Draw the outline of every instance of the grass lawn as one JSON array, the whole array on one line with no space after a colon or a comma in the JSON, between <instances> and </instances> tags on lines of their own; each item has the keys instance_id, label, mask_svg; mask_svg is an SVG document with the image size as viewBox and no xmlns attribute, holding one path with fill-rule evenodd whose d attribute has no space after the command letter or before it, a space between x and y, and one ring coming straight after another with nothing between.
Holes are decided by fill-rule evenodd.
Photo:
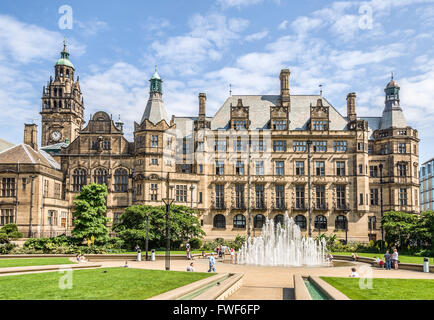
<instances>
[{"instance_id":1,"label":"grass lawn","mask_svg":"<svg viewBox=\"0 0 434 320\"><path fill-rule=\"evenodd\" d=\"M423 264L423 257L417 256L399 255L399 261L403 263L410 263ZM357 253L359 257L367 257L371 258L376 257L383 258L384 254L385 253ZM350 256L353 254L349 252L332 252L332 255L343 255ZM430 265L434 264L434 258L430 258Z\"/></svg>"},{"instance_id":2,"label":"grass lawn","mask_svg":"<svg viewBox=\"0 0 434 320\"><path fill-rule=\"evenodd\" d=\"M434 300L434 280L426 279L387 279L373 278L373 289L365 289L363 290L359 288L359 278L320 277L325 281L332 285L353 300Z\"/></svg>"},{"instance_id":3,"label":"grass lawn","mask_svg":"<svg viewBox=\"0 0 434 320\"><path fill-rule=\"evenodd\" d=\"M74 270L72 276L72 289L59 290L59 284L65 275L57 272L53 272L0 277L0 300L99 300L103 299L108 300L142 300L211 276L216 274L201 273L135 269L129 268L98 268L100 269L78 270Z\"/></svg>"},{"instance_id":4,"label":"grass lawn","mask_svg":"<svg viewBox=\"0 0 434 320\"><path fill-rule=\"evenodd\" d=\"M74 262L71 262L68 258L62 257L58 257L60 258L29 258L7 259L0 259L0 268L13 267L35 266L54 265L70 264L74 264Z\"/></svg>"}]
</instances>

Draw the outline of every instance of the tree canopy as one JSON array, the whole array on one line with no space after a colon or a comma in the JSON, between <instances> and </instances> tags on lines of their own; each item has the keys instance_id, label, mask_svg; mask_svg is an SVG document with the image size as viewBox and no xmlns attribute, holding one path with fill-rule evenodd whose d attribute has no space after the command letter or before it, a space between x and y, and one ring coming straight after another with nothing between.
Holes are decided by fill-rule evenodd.
<instances>
[{"instance_id":1,"label":"tree canopy","mask_svg":"<svg viewBox=\"0 0 434 320\"><path fill-rule=\"evenodd\" d=\"M166 246L166 206L135 205L126 209L124 213L120 216L119 221L113 229L131 250L138 244L141 248L145 248L146 234L147 216L149 216L149 242L150 248L160 248ZM182 244L193 238L202 238L205 233L200 227L200 223L195 213L191 208L184 206L172 205L170 209L170 225L171 247L177 248Z\"/></svg>"},{"instance_id":2,"label":"tree canopy","mask_svg":"<svg viewBox=\"0 0 434 320\"><path fill-rule=\"evenodd\" d=\"M84 186L80 194L75 197L73 212L73 225L72 236L77 242L81 242L94 238L96 244L105 244L109 239L109 232L106 225L110 220L105 216L106 210L106 198L108 193L106 185L90 184L91 185Z\"/></svg>"}]
</instances>

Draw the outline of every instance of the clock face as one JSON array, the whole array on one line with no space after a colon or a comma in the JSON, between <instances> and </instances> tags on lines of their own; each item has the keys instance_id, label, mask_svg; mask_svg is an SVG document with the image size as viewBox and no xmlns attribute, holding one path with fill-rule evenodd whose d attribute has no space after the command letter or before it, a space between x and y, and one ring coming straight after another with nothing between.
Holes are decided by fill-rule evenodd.
<instances>
[{"instance_id":1,"label":"clock face","mask_svg":"<svg viewBox=\"0 0 434 320\"><path fill-rule=\"evenodd\" d=\"M60 132L58 131L53 131L51 134L51 139L56 142L58 142L61 138L62 136Z\"/></svg>"}]
</instances>

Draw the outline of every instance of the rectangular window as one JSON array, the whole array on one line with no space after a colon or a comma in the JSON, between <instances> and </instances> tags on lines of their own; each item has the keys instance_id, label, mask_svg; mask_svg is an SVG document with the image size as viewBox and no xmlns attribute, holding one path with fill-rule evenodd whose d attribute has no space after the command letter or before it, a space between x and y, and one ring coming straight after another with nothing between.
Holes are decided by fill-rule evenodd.
<instances>
[{"instance_id":1,"label":"rectangular window","mask_svg":"<svg viewBox=\"0 0 434 320\"><path fill-rule=\"evenodd\" d=\"M150 200L153 201L158 201L158 184L154 183L151 183L150 186Z\"/></svg>"},{"instance_id":2,"label":"rectangular window","mask_svg":"<svg viewBox=\"0 0 434 320\"><path fill-rule=\"evenodd\" d=\"M54 198L57 199L61 199L61 184L59 183L55 183L54 188Z\"/></svg>"},{"instance_id":3,"label":"rectangular window","mask_svg":"<svg viewBox=\"0 0 434 320\"><path fill-rule=\"evenodd\" d=\"M224 161L216 161L216 175L224 175Z\"/></svg>"},{"instance_id":4,"label":"rectangular window","mask_svg":"<svg viewBox=\"0 0 434 320\"><path fill-rule=\"evenodd\" d=\"M26 178L22 178L22 190L25 191L26 190L27 180Z\"/></svg>"},{"instance_id":5,"label":"rectangular window","mask_svg":"<svg viewBox=\"0 0 434 320\"><path fill-rule=\"evenodd\" d=\"M337 152L346 152L347 150L347 141L334 141L334 151Z\"/></svg>"},{"instance_id":6,"label":"rectangular window","mask_svg":"<svg viewBox=\"0 0 434 320\"><path fill-rule=\"evenodd\" d=\"M236 191L236 208L239 209L244 209L244 185L238 185L238 183L235 187Z\"/></svg>"},{"instance_id":7,"label":"rectangular window","mask_svg":"<svg viewBox=\"0 0 434 320\"><path fill-rule=\"evenodd\" d=\"M176 185L176 189L175 187L176 193L176 201L179 202L187 202L187 185Z\"/></svg>"},{"instance_id":8,"label":"rectangular window","mask_svg":"<svg viewBox=\"0 0 434 320\"><path fill-rule=\"evenodd\" d=\"M378 206L379 202L379 196L378 189L371 189L370 192L371 202L369 203L373 206Z\"/></svg>"},{"instance_id":9,"label":"rectangular window","mask_svg":"<svg viewBox=\"0 0 434 320\"><path fill-rule=\"evenodd\" d=\"M201 164L199 164L199 173L201 173L202 175L203 171L203 165Z\"/></svg>"},{"instance_id":10,"label":"rectangular window","mask_svg":"<svg viewBox=\"0 0 434 320\"><path fill-rule=\"evenodd\" d=\"M0 212L0 226L5 226L3 225L14 223L14 210L12 209L2 209Z\"/></svg>"},{"instance_id":11,"label":"rectangular window","mask_svg":"<svg viewBox=\"0 0 434 320\"><path fill-rule=\"evenodd\" d=\"M199 152L205 151L204 150L204 142L198 142L196 151Z\"/></svg>"},{"instance_id":12,"label":"rectangular window","mask_svg":"<svg viewBox=\"0 0 434 320\"><path fill-rule=\"evenodd\" d=\"M199 192L199 203L202 203L203 201L203 193L201 192Z\"/></svg>"},{"instance_id":13,"label":"rectangular window","mask_svg":"<svg viewBox=\"0 0 434 320\"><path fill-rule=\"evenodd\" d=\"M49 194L49 182L48 180L44 180L44 189L43 196L47 198Z\"/></svg>"},{"instance_id":14,"label":"rectangular window","mask_svg":"<svg viewBox=\"0 0 434 320\"><path fill-rule=\"evenodd\" d=\"M299 176L304 176L305 174L304 161L296 161L296 175Z\"/></svg>"},{"instance_id":15,"label":"rectangular window","mask_svg":"<svg viewBox=\"0 0 434 320\"><path fill-rule=\"evenodd\" d=\"M337 204L337 208L340 209L347 209L346 206L346 186L342 185L339 185L337 186L336 187Z\"/></svg>"},{"instance_id":16,"label":"rectangular window","mask_svg":"<svg viewBox=\"0 0 434 320\"><path fill-rule=\"evenodd\" d=\"M286 141L280 140L276 140L274 141L273 142L273 151L278 152L285 152L287 148L287 144Z\"/></svg>"},{"instance_id":17,"label":"rectangular window","mask_svg":"<svg viewBox=\"0 0 434 320\"><path fill-rule=\"evenodd\" d=\"M364 203L363 198L363 193L360 193L359 196L359 205L363 205L363 201Z\"/></svg>"},{"instance_id":18,"label":"rectangular window","mask_svg":"<svg viewBox=\"0 0 434 320\"><path fill-rule=\"evenodd\" d=\"M398 153L403 154L407 153L406 152L406 144L404 143L399 143L398 146Z\"/></svg>"},{"instance_id":19,"label":"rectangular window","mask_svg":"<svg viewBox=\"0 0 434 320\"><path fill-rule=\"evenodd\" d=\"M215 143L214 150L217 151L222 152L226 152L226 140L216 140Z\"/></svg>"},{"instance_id":20,"label":"rectangular window","mask_svg":"<svg viewBox=\"0 0 434 320\"><path fill-rule=\"evenodd\" d=\"M357 143L358 149L358 151L364 151L364 143L363 142L359 142Z\"/></svg>"},{"instance_id":21,"label":"rectangular window","mask_svg":"<svg viewBox=\"0 0 434 320\"><path fill-rule=\"evenodd\" d=\"M306 152L307 150L307 145L306 141L294 141L293 144L293 151L296 152Z\"/></svg>"},{"instance_id":22,"label":"rectangular window","mask_svg":"<svg viewBox=\"0 0 434 320\"><path fill-rule=\"evenodd\" d=\"M158 165L158 159L153 158L152 160L151 158L151 164L154 165Z\"/></svg>"},{"instance_id":23,"label":"rectangular window","mask_svg":"<svg viewBox=\"0 0 434 320\"><path fill-rule=\"evenodd\" d=\"M151 140L151 147L155 148L158 147L158 135L152 135Z\"/></svg>"},{"instance_id":24,"label":"rectangular window","mask_svg":"<svg viewBox=\"0 0 434 320\"><path fill-rule=\"evenodd\" d=\"M216 208L224 208L224 185L216 185Z\"/></svg>"},{"instance_id":25,"label":"rectangular window","mask_svg":"<svg viewBox=\"0 0 434 320\"><path fill-rule=\"evenodd\" d=\"M256 140L258 141L253 141L253 151L256 152L265 152L266 150L266 142L263 140Z\"/></svg>"},{"instance_id":26,"label":"rectangular window","mask_svg":"<svg viewBox=\"0 0 434 320\"><path fill-rule=\"evenodd\" d=\"M286 208L285 203L285 194L284 189L285 189L284 185L277 185L275 186L276 198L276 208L279 209L284 209Z\"/></svg>"},{"instance_id":27,"label":"rectangular window","mask_svg":"<svg viewBox=\"0 0 434 320\"><path fill-rule=\"evenodd\" d=\"M236 152L243 152L247 150L247 141L245 140L238 140L240 139L233 141L233 150Z\"/></svg>"},{"instance_id":28,"label":"rectangular window","mask_svg":"<svg viewBox=\"0 0 434 320\"><path fill-rule=\"evenodd\" d=\"M244 162L242 161L237 161L236 164L236 175L241 176L245 175L244 174Z\"/></svg>"},{"instance_id":29,"label":"rectangular window","mask_svg":"<svg viewBox=\"0 0 434 320\"><path fill-rule=\"evenodd\" d=\"M284 161L275 161L275 171L277 176L284 176L285 172L284 171Z\"/></svg>"},{"instance_id":30,"label":"rectangular window","mask_svg":"<svg viewBox=\"0 0 434 320\"><path fill-rule=\"evenodd\" d=\"M378 166L370 166L370 177L378 177Z\"/></svg>"},{"instance_id":31,"label":"rectangular window","mask_svg":"<svg viewBox=\"0 0 434 320\"><path fill-rule=\"evenodd\" d=\"M272 129L275 130L287 130L287 121L285 120L273 120L272 123Z\"/></svg>"},{"instance_id":32,"label":"rectangular window","mask_svg":"<svg viewBox=\"0 0 434 320\"><path fill-rule=\"evenodd\" d=\"M136 187L136 195L142 195L142 184L137 184Z\"/></svg>"},{"instance_id":33,"label":"rectangular window","mask_svg":"<svg viewBox=\"0 0 434 320\"><path fill-rule=\"evenodd\" d=\"M400 202L401 207L402 206L406 206L407 204L407 188L400 188L399 198Z\"/></svg>"},{"instance_id":34,"label":"rectangular window","mask_svg":"<svg viewBox=\"0 0 434 320\"><path fill-rule=\"evenodd\" d=\"M314 120L312 123L312 130L318 131L318 130L322 131L324 130L328 130L328 121L324 120Z\"/></svg>"},{"instance_id":35,"label":"rectangular window","mask_svg":"<svg viewBox=\"0 0 434 320\"><path fill-rule=\"evenodd\" d=\"M316 152L326 152L327 150L327 142L325 141L314 141L313 144L313 151Z\"/></svg>"},{"instance_id":36,"label":"rectangular window","mask_svg":"<svg viewBox=\"0 0 434 320\"><path fill-rule=\"evenodd\" d=\"M346 172L345 163L344 161L337 161L336 164L336 168L337 170L336 175L339 176L345 176L346 173L345 170Z\"/></svg>"},{"instance_id":37,"label":"rectangular window","mask_svg":"<svg viewBox=\"0 0 434 320\"><path fill-rule=\"evenodd\" d=\"M296 187L296 208L299 209L305 209L305 186L303 185L299 185L297 186Z\"/></svg>"},{"instance_id":38,"label":"rectangular window","mask_svg":"<svg viewBox=\"0 0 434 320\"><path fill-rule=\"evenodd\" d=\"M359 174L363 174L363 165L359 165Z\"/></svg>"},{"instance_id":39,"label":"rectangular window","mask_svg":"<svg viewBox=\"0 0 434 320\"><path fill-rule=\"evenodd\" d=\"M261 209L265 208L264 188L264 185L257 185L255 186L256 200L256 208Z\"/></svg>"},{"instance_id":40,"label":"rectangular window","mask_svg":"<svg viewBox=\"0 0 434 320\"><path fill-rule=\"evenodd\" d=\"M14 197L15 195L15 178L2 178L1 195L3 197Z\"/></svg>"},{"instance_id":41,"label":"rectangular window","mask_svg":"<svg viewBox=\"0 0 434 320\"><path fill-rule=\"evenodd\" d=\"M264 161L256 161L255 164L255 169L256 175L264 175Z\"/></svg>"},{"instance_id":42,"label":"rectangular window","mask_svg":"<svg viewBox=\"0 0 434 320\"><path fill-rule=\"evenodd\" d=\"M108 139L104 140L103 145L103 149L105 150L109 150L111 149L111 145L110 140L106 140Z\"/></svg>"},{"instance_id":43,"label":"rectangular window","mask_svg":"<svg viewBox=\"0 0 434 320\"><path fill-rule=\"evenodd\" d=\"M321 161L316 161L315 166L316 164L316 175L319 176L325 176L325 162Z\"/></svg>"},{"instance_id":44,"label":"rectangular window","mask_svg":"<svg viewBox=\"0 0 434 320\"><path fill-rule=\"evenodd\" d=\"M407 165L405 164L398 164L398 173L400 177L406 177L407 175Z\"/></svg>"},{"instance_id":45,"label":"rectangular window","mask_svg":"<svg viewBox=\"0 0 434 320\"><path fill-rule=\"evenodd\" d=\"M49 226L56 226L56 220L55 222L56 218L56 214L54 210L49 210L47 216L47 222Z\"/></svg>"},{"instance_id":46,"label":"rectangular window","mask_svg":"<svg viewBox=\"0 0 434 320\"><path fill-rule=\"evenodd\" d=\"M247 129L247 120L234 120L232 121L233 123L233 129L238 130L242 130Z\"/></svg>"},{"instance_id":47,"label":"rectangular window","mask_svg":"<svg viewBox=\"0 0 434 320\"><path fill-rule=\"evenodd\" d=\"M325 186L323 185L319 185L321 186L316 186L315 190L316 192L316 208L321 210L325 210L326 209L325 200Z\"/></svg>"}]
</instances>

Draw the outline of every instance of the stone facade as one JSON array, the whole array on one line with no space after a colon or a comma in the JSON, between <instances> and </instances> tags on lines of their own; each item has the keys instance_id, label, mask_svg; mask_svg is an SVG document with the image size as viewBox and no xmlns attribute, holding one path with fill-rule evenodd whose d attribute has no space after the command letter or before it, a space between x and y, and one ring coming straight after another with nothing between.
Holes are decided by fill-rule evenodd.
<instances>
[{"instance_id":1,"label":"stone facade","mask_svg":"<svg viewBox=\"0 0 434 320\"><path fill-rule=\"evenodd\" d=\"M198 117L168 117L163 102L162 80L156 71L150 81L150 96L140 122L134 124L134 142L124 139L123 123L114 121L107 113L100 111L93 115L87 126L83 128L83 107L78 81L74 81L72 62L63 60L55 66L56 79L44 90L42 116L42 145L59 163L60 169L54 174L62 183L62 196L70 218L73 198L85 184L93 182L107 184L109 190L107 216L114 221L129 206L135 204L162 205L162 198L175 198L174 203L190 206L196 209L207 239L223 238L232 239L238 234L259 235L265 218L280 221L285 213L294 218L307 234L310 224L313 237L324 232L337 234L340 239L351 241L364 241L381 238L380 224L381 210L403 210L419 214L418 132L406 124L399 102L399 87L393 79L387 86L385 107L382 117L361 117L357 115L356 94L351 92L347 97L347 115L343 116L321 95L294 95L290 89L290 70L284 69L280 74L280 95L230 96L213 117L206 117L206 93L199 93ZM49 119L56 119L56 126L63 128L60 140L54 133L55 141L50 140L53 124ZM53 103L53 89L65 87L59 98L62 107ZM26 221L27 207L14 212L20 220L21 214ZM40 212L46 216L49 209L42 203ZM9 177L8 172L0 171L0 177ZM69 69L69 78L64 75ZM309 184L311 189L309 206Z\"/></svg>"}]
</instances>

